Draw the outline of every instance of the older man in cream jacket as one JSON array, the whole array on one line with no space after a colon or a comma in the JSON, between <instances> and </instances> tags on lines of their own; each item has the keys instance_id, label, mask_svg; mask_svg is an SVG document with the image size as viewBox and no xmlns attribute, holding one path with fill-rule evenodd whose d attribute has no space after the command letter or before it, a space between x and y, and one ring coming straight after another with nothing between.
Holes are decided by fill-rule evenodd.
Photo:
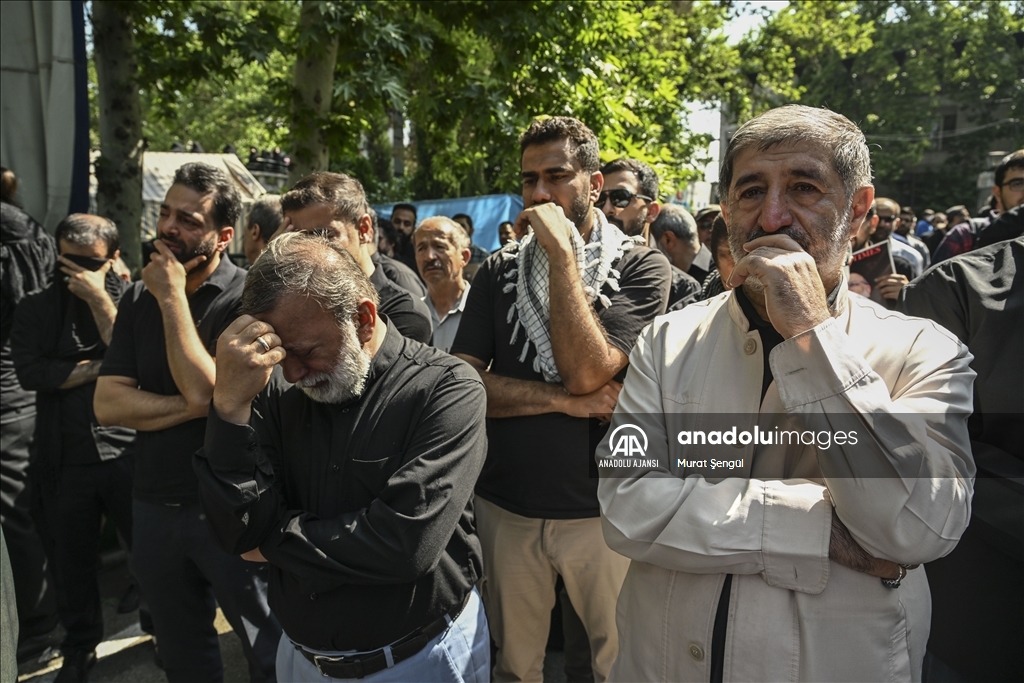
<instances>
[{"instance_id":1,"label":"older man in cream jacket","mask_svg":"<svg viewBox=\"0 0 1024 683\"><path fill-rule=\"evenodd\" d=\"M971 410L973 377L970 352L941 326L883 309L864 298L848 296L844 266L848 241L871 206L870 162L863 134L848 119L825 110L790 105L767 112L742 126L733 138L721 168L722 207L736 264L730 279L736 290L656 320L641 336L630 358L630 367L609 432L597 452L604 534L609 546L632 560L618 603L619 654L610 678L625 681L919 681L930 621L930 597L922 564L951 552L968 522L974 472L966 421Z\"/></svg>"}]
</instances>

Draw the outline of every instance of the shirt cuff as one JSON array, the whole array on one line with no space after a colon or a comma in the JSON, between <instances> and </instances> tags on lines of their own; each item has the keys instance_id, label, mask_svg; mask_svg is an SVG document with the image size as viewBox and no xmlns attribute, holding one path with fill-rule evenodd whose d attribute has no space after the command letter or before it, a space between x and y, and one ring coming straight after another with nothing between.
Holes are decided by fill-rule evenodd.
<instances>
[{"instance_id":1,"label":"shirt cuff","mask_svg":"<svg viewBox=\"0 0 1024 683\"><path fill-rule=\"evenodd\" d=\"M836 318L830 318L816 327L779 344L772 350L769 360L775 382L784 408L788 411L809 403L818 402L845 392L873 371L862 357L850 352L848 338Z\"/></svg>"},{"instance_id":2,"label":"shirt cuff","mask_svg":"<svg viewBox=\"0 0 1024 683\"><path fill-rule=\"evenodd\" d=\"M256 465L259 451L259 440L256 432L251 426L235 424L222 420L211 402L207 420L204 444L204 453L213 471L222 473L243 471L250 475Z\"/></svg>"},{"instance_id":3,"label":"shirt cuff","mask_svg":"<svg viewBox=\"0 0 1024 683\"><path fill-rule=\"evenodd\" d=\"M765 508L763 521L762 554L765 581L771 586L811 594L818 594L824 590L829 576L829 550L832 507L825 487L813 483L798 484L769 480L765 484Z\"/></svg>"}]
</instances>

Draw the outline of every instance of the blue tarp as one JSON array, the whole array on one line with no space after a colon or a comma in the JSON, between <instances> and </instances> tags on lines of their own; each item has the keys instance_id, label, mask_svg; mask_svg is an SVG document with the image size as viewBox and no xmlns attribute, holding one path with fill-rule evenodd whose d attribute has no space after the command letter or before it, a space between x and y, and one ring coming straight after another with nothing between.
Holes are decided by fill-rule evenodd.
<instances>
[{"instance_id":1,"label":"blue tarp","mask_svg":"<svg viewBox=\"0 0 1024 683\"><path fill-rule=\"evenodd\" d=\"M407 202L417 206L417 219L421 221L426 218L439 215L450 217L460 213L470 215L474 228L473 242L487 251L492 251L498 248L498 225L504 221L513 221L523 209L523 202L520 196L503 194L474 197ZM373 205L381 220L389 220L394 204Z\"/></svg>"}]
</instances>

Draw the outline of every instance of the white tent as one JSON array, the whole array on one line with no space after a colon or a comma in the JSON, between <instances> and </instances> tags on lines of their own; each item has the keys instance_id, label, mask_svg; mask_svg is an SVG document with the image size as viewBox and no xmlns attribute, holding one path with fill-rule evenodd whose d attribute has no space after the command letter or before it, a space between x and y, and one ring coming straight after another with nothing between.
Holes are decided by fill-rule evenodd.
<instances>
[{"instance_id":1,"label":"white tent","mask_svg":"<svg viewBox=\"0 0 1024 683\"><path fill-rule=\"evenodd\" d=\"M235 237L229 250L232 253L242 253L242 231L252 204L267 192L235 154L206 154L145 151L143 155L143 211L141 221L141 234L142 242L155 237L160 206L173 182L174 175L178 168L187 163L201 162L223 169L233 181L242 199L243 211L236 226ZM91 211L95 212L96 180L94 175L90 178Z\"/></svg>"}]
</instances>

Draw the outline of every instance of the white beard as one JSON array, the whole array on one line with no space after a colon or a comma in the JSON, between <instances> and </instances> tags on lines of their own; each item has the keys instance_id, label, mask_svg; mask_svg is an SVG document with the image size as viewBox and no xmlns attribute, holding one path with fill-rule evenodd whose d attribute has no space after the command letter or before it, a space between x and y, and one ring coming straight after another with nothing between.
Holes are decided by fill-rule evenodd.
<instances>
[{"instance_id":1,"label":"white beard","mask_svg":"<svg viewBox=\"0 0 1024 683\"><path fill-rule=\"evenodd\" d=\"M357 337L354 324L349 320L341 326L343 340L334 368L328 373L318 373L299 380L296 384L311 400L322 403L337 404L344 403L361 396L364 390L372 358L361 346ZM325 384L321 386L314 386L325 380Z\"/></svg>"}]
</instances>

